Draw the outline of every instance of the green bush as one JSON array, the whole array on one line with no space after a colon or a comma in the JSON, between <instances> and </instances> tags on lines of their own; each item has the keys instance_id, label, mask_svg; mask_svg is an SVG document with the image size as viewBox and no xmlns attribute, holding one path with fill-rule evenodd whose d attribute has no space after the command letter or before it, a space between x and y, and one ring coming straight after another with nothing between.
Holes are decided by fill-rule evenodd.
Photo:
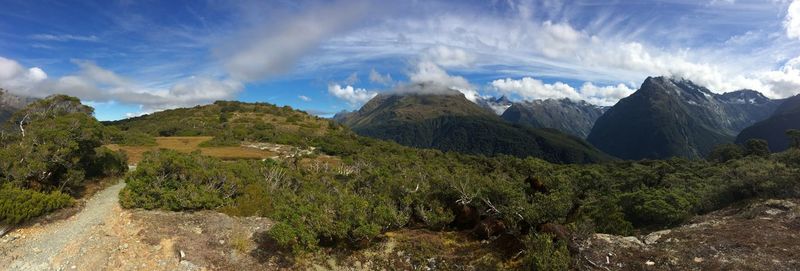
<instances>
[{"instance_id":1,"label":"green bush","mask_svg":"<svg viewBox=\"0 0 800 271\"><path fill-rule=\"evenodd\" d=\"M527 249L527 253L524 258L525 270L554 270L569 270L571 260L569 252L566 245L563 241L554 241L553 235L545 234L530 234L525 239L525 244Z\"/></svg>"},{"instance_id":2,"label":"green bush","mask_svg":"<svg viewBox=\"0 0 800 271\"><path fill-rule=\"evenodd\" d=\"M162 209L176 211L185 210L213 209L228 203L236 197L246 182L233 173L230 166L218 159L203 156L198 153L184 154L169 150L161 150L146 153L143 159L138 165L136 171L130 173L126 178L127 187L121 192L120 202L124 208Z\"/></svg>"},{"instance_id":3,"label":"green bush","mask_svg":"<svg viewBox=\"0 0 800 271\"><path fill-rule=\"evenodd\" d=\"M0 224L6 224L15 225L62 208L73 205L73 199L68 195L59 192L43 193L30 190L17 188L7 184L0 186Z\"/></svg>"}]
</instances>

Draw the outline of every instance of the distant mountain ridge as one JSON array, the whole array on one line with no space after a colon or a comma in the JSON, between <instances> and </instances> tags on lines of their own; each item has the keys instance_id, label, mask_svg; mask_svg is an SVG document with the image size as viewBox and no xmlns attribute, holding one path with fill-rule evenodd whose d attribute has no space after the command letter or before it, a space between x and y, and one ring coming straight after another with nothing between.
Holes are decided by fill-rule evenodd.
<instances>
[{"instance_id":1,"label":"distant mountain ridge","mask_svg":"<svg viewBox=\"0 0 800 271\"><path fill-rule=\"evenodd\" d=\"M629 159L660 159L672 157L697 158L704 157L715 145L732 142L737 134L746 127L771 115L781 102L772 100L753 90L743 90L722 94L717 94L688 80L662 77L648 77L634 94L621 100L598 119L588 136L587 140L603 151L620 158Z\"/></svg>"},{"instance_id":2,"label":"distant mountain ridge","mask_svg":"<svg viewBox=\"0 0 800 271\"><path fill-rule=\"evenodd\" d=\"M479 98L476 102L479 106L489 110L497 115L501 115L508 109L513 105L513 102L504 95L500 97Z\"/></svg>"},{"instance_id":3,"label":"distant mountain ridge","mask_svg":"<svg viewBox=\"0 0 800 271\"><path fill-rule=\"evenodd\" d=\"M776 152L788 149L790 144L786 131L790 129L800 129L800 95L796 95L785 100L775 111L770 117L762 121L758 122L743 130L736 138L736 143L742 144L751 139L762 139L768 142L771 151Z\"/></svg>"},{"instance_id":4,"label":"distant mountain ridge","mask_svg":"<svg viewBox=\"0 0 800 271\"><path fill-rule=\"evenodd\" d=\"M501 118L512 123L526 125L536 128L552 128L582 138L586 138L590 132L596 121L608 108L591 104L585 101L574 101L566 99L551 99L519 102L515 103L502 114Z\"/></svg>"},{"instance_id":5,"label":"distant mountain ridge","mask_svg":"<svg viewBox=\"0 0 800 271\"><path fill-rule=\"evenodd\" d=\"M535 156L552 162L571 163L581 163L602 161L610 158L581 139L550 129L537 129L508 123L495 114L466 99L460 92L447 89L429 90L432 86L410 86L428 90L412 92L380 94L364 105L361 109L345 118L344 124L360 135L383 139L391 140L407 146L429 148L473 154L495 155L504 154L522 157Z\"/></svg>"}]
</instances>

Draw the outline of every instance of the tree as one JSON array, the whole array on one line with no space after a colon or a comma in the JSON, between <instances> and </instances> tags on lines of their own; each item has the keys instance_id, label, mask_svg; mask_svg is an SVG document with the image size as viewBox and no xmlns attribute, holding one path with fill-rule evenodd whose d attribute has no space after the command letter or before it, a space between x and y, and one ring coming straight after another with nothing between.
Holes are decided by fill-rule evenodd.
<instances>
[{"instance_id":1,"label":"tree","mask_svg":"<svg viewBox=\"0 0 800 271\"><path fill-rule=\"evenodd\" d=\"M769 146L767 141L760 139L749 139L745 144L745 156L759 156L764 157L769 156L770 152Z\"/></svg>"},{"instance_id":2,"label":"tree","mask_svg":"<svg viewBox=\"0 0 800 271\"><path fill-rule=\"evenodd\" d=\"M790 129L786 131L786 135L789 137L790 141L790 146L793 148L800 148L800 130L794 129Z\"/></svg>"},{"instance_id":3,"label":"tree","mask_svg":"<svg viewBox=\"0 0 800 271\"><path fill-rule=\"evenodd\" d=\"M708 160L722 163L726 162L730 160L737 159L743 157L743 151L741 147L735 144L722 144L714 147L708 156Z\"/></svg>"}]
</instances>

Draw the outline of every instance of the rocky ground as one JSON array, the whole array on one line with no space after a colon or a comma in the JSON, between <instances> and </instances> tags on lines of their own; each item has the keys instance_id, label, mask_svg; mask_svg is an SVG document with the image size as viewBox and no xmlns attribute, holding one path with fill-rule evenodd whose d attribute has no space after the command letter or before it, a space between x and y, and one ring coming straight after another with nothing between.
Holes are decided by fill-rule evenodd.
<instances>
[{"instance_id":1,"label":"rocky ground","mask_svg":"<svg viewBox=\"0 0 800 271\"><path fill-rule=\"evenodd\" d=\"M580 270L800 270L800 200L762 200L746 203L694 218L689 224L669 230L655 232L642 236L631 236L627 237L599 234L594 235L581 245L581 254L577 259Z\"/></svg>"}]
</instances>

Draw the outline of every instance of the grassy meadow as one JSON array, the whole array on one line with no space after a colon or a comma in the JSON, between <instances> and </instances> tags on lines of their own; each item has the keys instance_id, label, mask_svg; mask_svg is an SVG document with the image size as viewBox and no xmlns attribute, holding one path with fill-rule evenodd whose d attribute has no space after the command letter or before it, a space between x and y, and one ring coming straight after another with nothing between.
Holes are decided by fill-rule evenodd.
<instances>
[{"instance_id":1,"label":"grassy meadow","mask_svg":"<svg viewBox=\"0 0 800 271\"><path fill-rule=\"evenodd\" d=\"M179 137L155 137L156 146L123 146L116 144L110 144L105 146L114 151L120 150L127 154L129 164L138 164L142 159L145 152L161 149L166 149L173 150L184 153L189 153L195 151L199 151L204 155L218 158L226 160L243 159L264 159L274 157L277 153L267 150L240 146L224 147L199 147L202 143L210 140L214 137L206 136L193 136Z\"/></svg>"}]
</instances>

